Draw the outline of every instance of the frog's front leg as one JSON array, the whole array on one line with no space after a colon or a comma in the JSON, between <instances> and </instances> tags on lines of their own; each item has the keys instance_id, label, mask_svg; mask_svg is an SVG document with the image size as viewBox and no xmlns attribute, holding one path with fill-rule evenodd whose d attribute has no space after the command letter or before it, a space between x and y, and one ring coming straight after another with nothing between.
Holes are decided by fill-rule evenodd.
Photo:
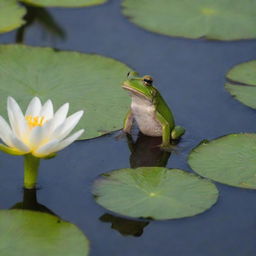
<instances>
[{"instance_id":1,"label":"frog's front leg","mask_svg":"<svg viewBox=\"0 0 256 256\"><path fill-rule=\"evenodd\" d=\"M130 133L131 131L132 126L134 117L133 116L132 112L130 109L126 115L125 120L124 118L123 131L126 133Z\"/></svg>"},{"instance_id":2,"label":"frog's front leg","mask_svg":"<svg viewBox=\"0 0 256 256\"><path fill-rule=\"evenodd\" d=\"M161 147L164 148L169 148L171 146L170 143L170 137L171 131L170 124L168 122L160 113L156 112L157 119L158 119L161 124L162 128L162 142Z\"/></svg>"}]
</instances>

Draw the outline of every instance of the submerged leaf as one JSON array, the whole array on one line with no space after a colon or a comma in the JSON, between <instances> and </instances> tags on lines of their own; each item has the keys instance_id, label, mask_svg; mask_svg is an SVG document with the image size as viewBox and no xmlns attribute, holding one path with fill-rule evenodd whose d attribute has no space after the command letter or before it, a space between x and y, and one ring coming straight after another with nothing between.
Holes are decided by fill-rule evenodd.
<instances>
[{"instance_id":1,"label":"submerged leaf","mask_svg":"<svg viewBox=\"0 0 256 256\"><path fill-rule=\"evenodd\" d=\"M120 214L131 217L138 217L158 219L172 219L193 216L203 212L208 209L217 201L218 195L218 191L214 184L193 174L177 169L168 169L160 167L142 167L135 169L121 169L110 172L108 176L104 175L94 182L93 193L96 198L96 202L107 209Z\"/></svg>"}]
</instances>

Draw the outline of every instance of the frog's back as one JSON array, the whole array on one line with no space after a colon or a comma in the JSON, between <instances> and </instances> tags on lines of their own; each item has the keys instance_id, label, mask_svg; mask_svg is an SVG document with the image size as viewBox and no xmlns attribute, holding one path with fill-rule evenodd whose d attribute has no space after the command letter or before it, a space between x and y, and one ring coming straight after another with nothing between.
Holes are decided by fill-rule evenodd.
<instances>
[{"instance_id":1,"label":"frog's back","mask_svg":"<svg viewBox=\"0 0 256 256\"><path fill-rule=\"evenodd\" d=\"M174 127L175 125L175 123L173 115L169 107L159 92L158 91L157 99L158 97L157 104L157 111L166 119L168 123Z\"/></svg>"}]
</instances>

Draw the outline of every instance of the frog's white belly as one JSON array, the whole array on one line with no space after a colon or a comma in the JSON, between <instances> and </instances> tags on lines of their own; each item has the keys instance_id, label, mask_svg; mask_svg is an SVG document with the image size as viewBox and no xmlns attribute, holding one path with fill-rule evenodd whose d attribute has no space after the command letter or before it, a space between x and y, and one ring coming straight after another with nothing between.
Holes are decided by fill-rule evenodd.
<instances>
[{"instance_id":1,"label":"frog's white belly","mask_svg":"<svg viewBox=\"0 0 256 256\"><path fill-rule=\"evenodd\" d=\"M133 115L138 125L141 132L146 135L151 136L162 136L162 127L160 123L156 118L156 114L155 107L152 103L152 102L148 100L141 96L133 95L132 94L132 99L131 108Z\"/></svg>"}]
</instances>

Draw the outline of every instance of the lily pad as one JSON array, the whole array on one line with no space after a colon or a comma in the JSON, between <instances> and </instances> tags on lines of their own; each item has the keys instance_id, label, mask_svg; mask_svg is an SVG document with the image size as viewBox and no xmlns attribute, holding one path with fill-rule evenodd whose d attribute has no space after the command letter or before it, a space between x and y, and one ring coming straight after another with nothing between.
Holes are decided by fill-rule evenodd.
<instances>
[{"instance_id":1,"label":"lily pad","mask_svg":"<svg viewBox=\"0 0 256 256\"><path fill-rule=\"evenodd\" d=\"M154 32L170 36L174 36L192 38L199 38L204 37L208 39L227 40L233 40L255 38L256 36L256 1L226 0L154 0L124 0L123 5L123 13L134 23L141 27Z\"/></svg>"},{"instance_id":2,"label":"lily pad","mask_svg":"<svg viewBox=\"0 0 256 256\"><path fill-rule=\"evenodd\" d=\"M10 31L15 29L21 26L25 22L22 18L26 13L26 11L24 7L20 6L16 0L0 0L0 33L2 33Z\"/></svg>"},{"instance_id":3,"label":"lily pad","mask_svg":"<svg viewBox=\"0 0 256 256\"><path fill-rule=\"evenodd\" d=\"M248 62L237 65L230 70L227 74L226 76L230 81L231 79L232 83L227 83L226 82L225 87L230 94L239 101L244 104L252 108L256 108L256 104L255 100L256 96L256 60L255 60Z\"/></svg>"},{"instance_id":4,"label":"lily pad","mask_svg":"<svg viewBox=\"0 0 256 256\"><path fill-rule=\"evenodd\" d=\"M237 187L245 188L256 189L256 134L251 134L246 133L242 134L232 134L213 140L208 143L203 143L198 146L190 153L188 162L192 169L200 175L221 183Z\"/></svg>"},{"instance_id":5,"label":"lily pad","mask_svg":"<svg viewBox=\"0 0 256 256\"><path fill-rule=\"evenodd\" d=\"M84 7L89 6L102 4L108 1L106 0L19 0L28 4L29 4L42 7Z\"/></svg>"},{"instance_id":6,"label":"lily pad","mask_svg":"<svg viewBox=\"0 0 256 256\"><path fill-rule=\"evenodd\" d=\"M43 102L51 98L56 109L66 102L70 102L70 113L80 110L85 110L85 114L78 126L77 129L85 128L85 132L79 139L87 139L99 136L121 128L125 114L127 111L130 100L126 93L122 89L120 85L130 68L124 64L113 59L98 55L64 51L55 51L49 48L43 48L16 45L0 46L0 103L1 115L6 115L6 104L7 96L13 96L23 108L23 111L33 96L38 96Z\"/></svg>"},{"instance_id":7,"label":"lily pad","mask_svg":"<svg viewBox=\"0 0 256 256\"><path fill-rule=\"evenodd\" d=\"M218 191L214 184L193 174L177 169L168 169L160 167L141 167L136 169L122 169L113 171L105 174L95 181L93 188L93 192L97 203L109 210L130 217L141 217L161 220L166 219L173 219L193 216L203 212L208 209L217 201L218 195Z\"/></svg>"},{"instance_id":8,"label":"lily pad","mask_svg":"<svg viewBox=\"0 0 256 256\"><path fill-rule=\"evenodd\" d=\"M89 252L89 243L87 239L77 227L71 223L65 222L54 216L48 214L22 210L0 210L0 251L1 255L16 256L24 255L29 256L64 256L86 256Z\"/></svg>"}]
</instances>

